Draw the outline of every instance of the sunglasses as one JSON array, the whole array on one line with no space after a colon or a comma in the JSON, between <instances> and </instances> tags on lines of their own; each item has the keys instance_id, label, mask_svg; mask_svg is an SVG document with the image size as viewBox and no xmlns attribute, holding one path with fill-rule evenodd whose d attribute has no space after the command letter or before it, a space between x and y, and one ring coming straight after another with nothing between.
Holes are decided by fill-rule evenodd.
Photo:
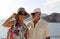
<instances>
[{"instance_id":1,"label":"sunglasses","mask_svg":"<svg viewBox=\"0 0 60 39\"><path fill-rule=\"evenodd\" d=\"M31 13L31 15L35 15L36 13ZM37 12L37 14L38 13L40 12ZM40 14L41 14L42 13L40 13Z\"/></svg>"},{"instance_id":2,"label":"sunglasses","mask_svg":"<svg viewBox=\"0 0 60 39\"><path fill-rule=\"evenodd\" d=\"M21 11L17 13L20 15L27 15L27 12Z\"/></svg>"},{"instance_id":3,"label":"sunglasses","mask_svg":"<svg viewBox=\"0 0 60 39\"><path fill-rule=\"evenodd\" d=\"M35 15L37 13L31 13L31 15Z\"/></svg>"}]
</instances>

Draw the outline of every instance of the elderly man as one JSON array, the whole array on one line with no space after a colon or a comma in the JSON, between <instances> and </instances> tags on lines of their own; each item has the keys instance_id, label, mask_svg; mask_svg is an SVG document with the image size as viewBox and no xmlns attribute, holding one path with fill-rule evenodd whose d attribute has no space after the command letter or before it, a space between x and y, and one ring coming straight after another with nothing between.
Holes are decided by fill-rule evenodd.
<instances>
[{"instance_id":1,"label":"elderly man","mask_svg":"<svg viewBox=\"0 0 60 39\"><path fill-rule=\"evenodd\" d=\"M41 12L40 8L36 8L32 14L31 12L32 18L33 20L28 23L27 26L29 30L29 34L28 39L50 39L49 32L49 28L47 27L49 27L47 22L41 18Z\"/></svg>"}]
</instances>

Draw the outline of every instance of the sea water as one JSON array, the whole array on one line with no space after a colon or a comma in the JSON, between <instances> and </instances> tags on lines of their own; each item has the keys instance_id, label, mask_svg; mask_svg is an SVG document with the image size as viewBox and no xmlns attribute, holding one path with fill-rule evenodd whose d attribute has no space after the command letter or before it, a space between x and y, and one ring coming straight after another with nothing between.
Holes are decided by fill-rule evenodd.
<instances>
[{"instance_id":1,"label":"sea water","mask_svg":"<svg viewBox=\"0 0 60 39\"><path fill-rule=\"evenodd\" d=\"M56 23L48 22L49 26L49 31L51 38L52 39L60 39L60 23ZM5 38L7 37L7 33L9 28L6 28L2 26L2 24L4 20L0 20L0 39Z\"/></svg>"}]
</instances>

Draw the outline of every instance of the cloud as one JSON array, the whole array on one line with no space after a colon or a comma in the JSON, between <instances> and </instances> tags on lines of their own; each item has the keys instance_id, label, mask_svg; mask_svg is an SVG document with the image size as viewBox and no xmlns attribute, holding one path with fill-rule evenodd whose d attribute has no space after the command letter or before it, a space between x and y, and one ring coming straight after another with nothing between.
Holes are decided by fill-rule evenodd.
<instances>
[{"instance_id":1,"label":"cloud","mask_svg":"<svg viewBox=\"0 0 60 39\"><path fill-rule=\"evenodd\" d=\"M8 15L12 15L10 14L11 8L10 7L13 6L11 5L12 4L10 0L0 0L0 18L4 18L7 17ZM10 8L10 9L9 8Z\"/></svg>"},{"instance_id":2,"label":"cloud","mask_svg":"<svg viewBox=\"0 0 60 39\"><path fill-rule=\"evenodd\" d=\"M55 12L60 12L60 0L0 0L0 18L4 18L8 17L14 13L12 12L17 12L17 10L18 8L23 6L25 8L27 8L25 9L29 12L32 12L33 10L34 9L38 7L39 8L41 8L42 13L52 14L50 13Z\"/></svg>"},{"instance_id":3,"label":"cloud","mask_svg":"<svg viewBox=\"0 0 60 39\"><path fill-rule=\"evenodd\" d=\"M48 6L49 4L49 6L54 4L60 2L60 0L48 0L42 4L45 6Z\"/></svg>"},{"instance_id":4,"label":"cloud","mask_svg":"<svg viewBox=\"0 0 60 39\"><path fill-rule=\"evenodd\" d=\"M8 18L9 17L15 12L17 12L17 9L22 6L26 7L24 5L27 0L0 0L0 19L4 18Z\"/></svg>"},{"instance_id":5,"label":"cloud","mask_svg":"<svg viewBox=\"0 0 60 39\"><path fill-rule=\"evenodd\" d=\"M42 3L42 6L44 6L44 11L42 12L46 12L48 14L52 14L50 13L56 12L60 13L60 0L47 0L46 2Z\"/></svg>"}]
</instances>

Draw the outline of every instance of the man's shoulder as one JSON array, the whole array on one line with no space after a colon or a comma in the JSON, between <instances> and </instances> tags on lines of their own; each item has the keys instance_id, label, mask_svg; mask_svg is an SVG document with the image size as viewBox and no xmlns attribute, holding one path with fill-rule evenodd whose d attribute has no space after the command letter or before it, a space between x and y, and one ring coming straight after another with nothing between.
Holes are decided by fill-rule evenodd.
<instances>
[{"instance_id":1,"label":"man's shoulder","mask_svg":"<svg viewBox=\"0 0 60 39\"><path fill-rule=\"evenodd\" d=\"M49 23L48 22L41 18L40 21L41 22L45 24L45 23Z\"/></svg>"},{"instance_id":2,"label":"man's shoulder","mask_svg":"<svg viewBox=\"0 0 60 39\"><path fill-rule=\"evenodd\" d=\"M33 24L34 24L32 20L26 24L28 25L26 26L33 26Z\"/></svg>"},{"instance_id":3,"label":"man's shoulder","mask_svg":"<svg viewBox=\"0 0 60 39\"><path fill-rule=\"evenodd\" d=\"M28 21L28 24L33 24L33 23L32 19L29 23Z\"/></svg>"},{"instance_id":4,"label":"man's shoulder","mask_svg":"<svg viewBox=\"0 0 60 39\"><path fill-rule=\"evenodd\" d=\"M43 19L40 19L39 24L39 25L47 27L45 26L48 26L48 22Z\"/></svg>"},{"instance_id":5,"label":"man's shoulder","mask_svg":"<svg viewBox=\"0 0 60 39\"><path fill-rule=\"evenodd\" d=\"M26 25L29 30L30 30L30 28L34 26L33 21L29 21L31 22L27 23L27 25Z\"/></svg>"}]
</instances>

